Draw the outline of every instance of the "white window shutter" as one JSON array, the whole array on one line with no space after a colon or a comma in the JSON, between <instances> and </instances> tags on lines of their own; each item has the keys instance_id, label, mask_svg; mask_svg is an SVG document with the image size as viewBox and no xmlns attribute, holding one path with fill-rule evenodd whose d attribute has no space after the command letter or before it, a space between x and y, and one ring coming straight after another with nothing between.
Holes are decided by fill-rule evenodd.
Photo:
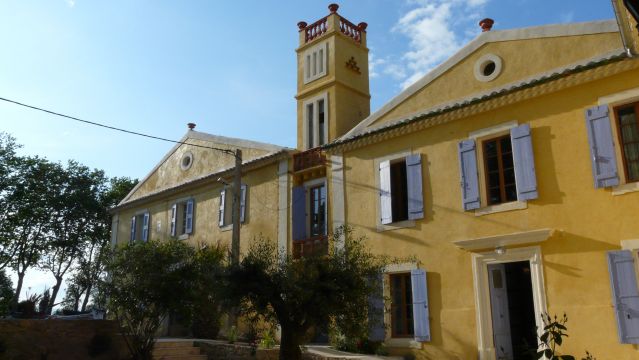
<instances>
[{"instance_id":1,"label":"white window shutter","mask_svg":"<svg viewBox=\"0 0 639 360\"><path fill-rule=\"evenodd\" d=\"M609 110L607 105L602 105L585 110L585 117L589 143L594 183L595 188L601 188L619 185L619 181L614 144L609 116Z\"/></svg>"},{"instance_id":2,"label":"white window shutter","mask_svg":"<svg viewBox=\"0 0 639 360\"><path fill-rule=\"evenodd\" d=\"M242 183L241 187L241 191L240 212L240 222L243 223L245 222L246 202L247 189L247 185Z\"/></svg>"},{"instance_id":3,"label":"white window shutter","mask_svg":"<svg viewBox=\"0 0 639 360\"><path fill-rule=\"evenodd\" d=\"M477 165L476 145L474 140L470 139L460 142L458 146L460 166L462 201L462 205L465 211L476 209L480 207L480 202L479 187Z\"/></svg>"},{"instance_id":4,"label":"white window shutter","mask_svg":"<svg viewBox=\"0 0 639 360\"><path fill-rule=\"evenodd\" d=\"M625 250L620 251L609 251L607 254L613 301L617 321L619 342L629 344L639 344L639 292L634 261L634 256L631 251Z\"/></svg>"},{"instance_id":5,"label":"white window shutter","mask_svg":"<svg viewBox=\"0 0 639 360\"><path fill-rule=\"evenodd\" d=\"M225 216L225 204L226 190L222 189L220 193L219 209L218 222L220 227L224 226L225 224L225 220L224 222Z\"/></svg>"},{"instance_id":6,"label":"white window shutter","mask_svg":"<svg viewBox=\"0 0 639 360\"><path fill-rule=\"evenodd\" d=\"M413 309L414 331L415 341L423 342L431 339L430 333L429 314L428 301L427 286L426 271L422 269L413 269L411 272L411 277Z\"/></svg>"},{"instance_id":7,"label":"white window shutter","mask_svg":"<svg viewBox=\"0 0 639 360\"><path fill-rule=\"evenodd\" d=\"M379 166L380 192L380 215L382 224L388 224L392 223L392 209L391 186L390 165L390 161L382 161Z\"/></svg>"},{"instance_id":8,"label":"white window shutter","mask_svg":"<svg viewBox=\"0 0 639 360\"><path fill-rule=\"evenodd\" d=\"M136 240L135 238L136 232L136 216L133 216L131 220L130 238L130 242L132 242Z\"/></svg>"},{"instance_id":9,"label":"white window shutter","mask_svg":"<svg viewBox=\"0 0 639 360\"><path fill-rule=\"evenodd\" d=\"M171 236L176 236L176 232L177 212L177 204L173 204L171 210L171 225L170 230Z\"/></svg>"},{"instance_id":10,"label":"white window shutter","mask_svg":"<svg viewBox=\"0 0 639 360\"><path fill-rule=\"evenodd\" d=\"M407 186L408 202L408 220L424 219L424 206L422 186L422 171L421 154L414 154L406 157Z\"/></svg>"},{"instance_id":11,"label":"white window shutter","mask_svg":"<svg viewBox=\"0 0 639 360\"><path fill-rule=\"evenodd\" d=\"M150 216L149 212L145 212L143 218L142 238L142 239L144 242L148 241L149 230L149 226Z\"/></svg>"},{"instance_id":12,"label":"white window shutter","mask_svg":"<svg viewBox=\"0 0 639 360\"><path fill-rule=\"evenodd\" d=\"M531 133L529 124L524 124L511 129L511 139L513 156L515 171L515 179L517 191L517 196L519 201L531 200L538 198L537 183L536 178L533 149L532 144Z\"/></svg>"},{"instance_id":13,"label":"white window shutter","mask_svg":"<svg viewBox=\"0 0 639 360\"><path fill-rule=\"evenodd\" d=\"M193 225L194 205L194 201L195 200L191 199L186 202L186 215L185 213L186 218L185 233L190 235L193 231Z\"/></svg>"}]
</instances>

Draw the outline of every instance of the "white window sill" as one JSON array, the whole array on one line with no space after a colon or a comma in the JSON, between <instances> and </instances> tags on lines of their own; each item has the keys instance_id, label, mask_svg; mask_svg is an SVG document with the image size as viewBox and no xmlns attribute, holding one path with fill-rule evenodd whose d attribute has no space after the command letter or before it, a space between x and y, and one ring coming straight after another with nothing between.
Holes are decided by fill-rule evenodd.
<instances>
[{"instance_id":1,"label":"white window sill","mask_svg":"<svg viewBox=\"0 0 639 360\"><path fill-rule=\"evenodd\" d=\"M615 196L621 195L634 192L639 192L639 182L631 182L633 183L628 183L612 187L612 195Z\"/></svg>"},{"instance_id":2,"label":"white window sill","mask_svg":"<svg viewBox=\"0 0 639 360\"><path fill-rule=\"evenodd\" d=\"M403 348L418 349L422 349L422 343L414 340L414 338L388 338L384 343L385 346L392 348Z\"/></svg>"},{"instance_id":3,"label":"white window sill","mask_svg":"<svg viewBox=\"0 0 639 360\"><path fill-rule=\"evenodd\" d=\"M527 201L515 201L511 202L493 205L481 208L475 210L475 216L482 216L490 214L511 211L516 210L527 209Z\"/></svg>"},{"instance_id":4,"label":"white window sill","mask_svg":"<svg viewBox=\"0 0 639 360\"><path fill-rule=\"evenodd\" d=\"M181 235L180 235L176 238L179 240L185 240L189 238L190 234L183 234Z\"/></svg>"},{"instance_id":5,"label":"white window sill","mask_svg":"<svg viewBox=\"0 0 639 360\"><path fill-rule=\"evenodd\" d=\"M413 220L406 220L402 221L396 222L389 224L381 224L381 223L377 225L377 231L380 232L405 228L415 227L415 221Z\"/></svg>"},{"instance_id":6,"label":"white window sill","mask_svg":"<svg viewBox=\"0 0 639 360\"><path fill-rule=\"evenodd\" d=\"M221 227L220 226L220 231L223 232L231 231L233 228L233 224L228 224L226 225L225 225Z\"/></svg>"}]
</instances>

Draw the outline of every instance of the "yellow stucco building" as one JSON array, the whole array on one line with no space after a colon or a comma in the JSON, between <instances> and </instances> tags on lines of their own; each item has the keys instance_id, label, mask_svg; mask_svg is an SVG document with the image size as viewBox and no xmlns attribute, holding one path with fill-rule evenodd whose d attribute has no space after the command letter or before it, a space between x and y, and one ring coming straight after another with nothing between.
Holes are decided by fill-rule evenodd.
<instances>
[{"instance_id":1,"label":"yellow stucco building","mask_svg":"<svg viewBox=\"0 0 639 360\"><path fill-rule=\"evenodd\" d=\"M383 275L384 306L372 307L385 318L385 327L371 328L371 337L383 341L392 354L414 353L418 359L522 359L527 348L536 348L542 314L568 314L568 334L561 351L581 356L588 350L599 358L632 359L639 358L639 257L639 37L631 1L614 0L615 20L507 30L492 30L490 18L481 23L484 31L445 62L371 114L365 22L355 25L337 13L337 5L331 5L329 15L313 23L299 22L297 110L298 150L188 131L181 144L172 149L114 211L114 243L158 238L200 242L230 243L230 188L233 159L205 147L240 148L245 155L242 180L242 250L259 234L277 242L279 251L297 256L327 251L327 233L345 223L367 238L367 245L376 253L415 259L388 267ZM339 238L334 246L345 246Z\"/></svg>"}]
</instances>

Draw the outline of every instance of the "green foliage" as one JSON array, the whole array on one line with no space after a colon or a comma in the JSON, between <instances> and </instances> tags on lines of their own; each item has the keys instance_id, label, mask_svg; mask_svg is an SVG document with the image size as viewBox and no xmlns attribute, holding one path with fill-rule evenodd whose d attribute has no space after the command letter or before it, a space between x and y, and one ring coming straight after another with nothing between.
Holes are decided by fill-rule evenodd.
<instances>
[{"instance_id":1,"label":"green foliage","mask_svg":"<svg viewBox=\"0 0 639 360\"><path fill-rule=\"evenodd\" d=\"M353 238L350 229L341 229L334 237L345 236L345 249L332 249L330 256L313 256L295 260L290 257L278 258L276 244L264 239L256 239L239 265L229 269L227 280L228 299L236 303L242 303L242 313L257 313L267 318L276 318L282 330L280 353L280 359L295 360L301 357L300 345L305 341L310 329L331 323L349 338L365 337L367 333L367 319L368 297L374 290L374 285L366 279L375 278L385 264L385 259L374 256L363 245L364 238Z\"/></svg>"},{"instance_id":2,"label":"green foliage","mask_svg":"<svg viewBox=\"0 0 639 360\"><path fill-rule=\"evenodd\" d=\"M540 342L537 354L537 359L558 360L575 360L575 357L571 355L563 355L559 354L558 347L562 345L564 337L568 337L566 324L568 320L567 316L564 312L563 317L559 318L556 316L552 317L546 313L541 315L544 326L542 334L539 338ZM595 360L595 358L586 350L586 357L581 360Z\"/></svg>"},{"instance_id":3,"label":"green foliage","mask_svg":"<svg viewBox=\"0 0 639 360\"><path fill-rule=\"evenodd\" d=\"M270 328L269 329L263 332L259 343L260 348L267 349L271 349L275 347L276 343L275 335L273 330L274 329Z\"/></svg>"},{"instance_id":4,"label":"green foliage","mask_svg":"<svg viewBox=\"0 0 639 360\"><path fill-rule=\"evenodd\" d=\"M27 298L25 300L21 301L17 304L17 317L25 319L30 319L38 317L38 312L36 306L40 301L43 295L33 294L27 294Z\"/></svg>"},{"instance_id":5,"label":"green foliage","mask_svg":"<svg viewBox=\"0 0 639 360\"><path fill-rule=\"evenodd\" d=\"M207 294L200 291L215 291L206 282L216 274L209 273L222 265L223 251L217 248L196 249L183 242L173 241L151 241L146 243L138 242L116 248L107 266L107 271L110 275L110 281L102 283L102 289L109 300L108 308L119 322L124 331L131 355L136 359L150 359L155 334L166 317L170 313L189 320L201 297L212 298Z\"/></svg>"},{"instance_id":6,"label":"green foliage","mask_svg":"<svg viewBox=\"0 0 639 360\"><path fill-rule=\"evenodd\" d=\"M220 288L222 285L219 275L222 271L224 263L225 254L225 250L219 246L200 246L198 251L196 251L193 260L193 264L195 268L195 280L193 286L193 290L198 296L193 300L192 315L192 323L191 327L193 336L197 338L212 339L216 338L220 329L221 323L221 308Z\"/></svg>"},{"instance_id":7,"label":"green foliage","mask_svg":"<svg viewBox=\"0 0 639 360\"><path fill-rule=\"evenodd\" d=\"M5 316L9 314L10 307L13 296L14 291L12 282L9 276L7 275L5 270L0 270L0 317Z\"/></svg>"},{"instance_id":8,"label":"green foliage","mask_svg":"<svg viewBox=\"0 0 639 360\"><path fill-rule=\"evenodd\" d=\"M229 331L228 336L228 342L231 344L235 343L237 341L238 337L238 330L236 326L232 326Z\"/></svg>"},{"instance_id":9,"label":"green foliage","mask_svg":"<svg viewBox=\"0 0 639 360\"><path fill-rule=\"evenodd\" d=\"M49 305L50 299L51 301L50 293L49 289L45 289L41 296L40 300L38 304L38 312L41 314L46 314Z\"/></svg>"}]
</instances>

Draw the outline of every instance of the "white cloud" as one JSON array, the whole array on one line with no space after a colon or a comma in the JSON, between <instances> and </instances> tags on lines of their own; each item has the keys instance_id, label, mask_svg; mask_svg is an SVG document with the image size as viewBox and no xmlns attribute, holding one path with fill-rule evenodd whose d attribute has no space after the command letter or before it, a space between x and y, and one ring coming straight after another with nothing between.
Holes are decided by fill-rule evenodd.
<instances>
[{"instance_id":1,"label":"white cloud","mask_svg":"<svg viewBox=\"0 0 639 360\"><path fill-rule=\"evenodd\" d=\"M483 8L489 0L407 0L409 10L401 16L392 31L404 35L408 40L408 49L398 61L387 61L373 65L376 77L381 73L401 81L401 87L406 88L430 71L453 54L473 37L478 35L480 31L477 22L483 12ZM378 69L381 64L384 68L380 73Z\"/></svg>"},{"instance_id":2,"label":"white cloud","mask_svg":"<svg viewBox=\"0 0 639 360\"><path fill-rule=\"evenodd\" d=\"M378 77L380 75L378 71L379 71L379 67L383 66L386 62L386 60L385 59L377 58L372 51L369 55L369 77L372 78Z\"/></svg>"},{"instance_id":3,"label":"white cloud","mask_svg":"<svg viewBox=\"0 0 639 360\"><path fill-rule=\"evenodd\" d=\"M76 2L76 0L65 0L65 1L69 7L73 8L75 6Z\"/></svg>"}]
</instances>

